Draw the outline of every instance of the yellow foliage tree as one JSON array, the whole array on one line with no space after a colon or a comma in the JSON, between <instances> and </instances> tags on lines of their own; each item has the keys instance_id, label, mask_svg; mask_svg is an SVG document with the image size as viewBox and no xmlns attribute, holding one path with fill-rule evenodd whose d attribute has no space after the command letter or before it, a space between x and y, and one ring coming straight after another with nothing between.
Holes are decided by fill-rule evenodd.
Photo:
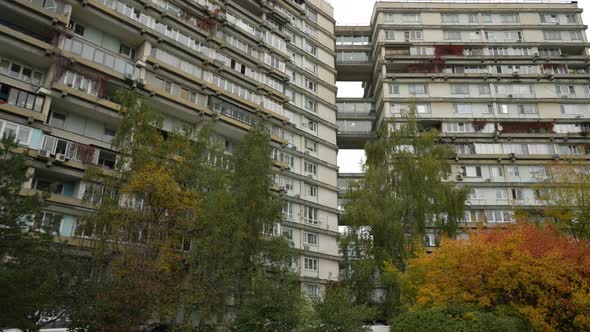
<instances>
[{"instance_id":1,"label":"yellow foliage tree","mask_svg":"<svg viewBox=\"0 0 590 332\"><path fill-rule=\"evenodd\" d=\"M588 242L577 243L573 238L560 236L554 228L546 227L542 228L529 224L521 224L502 230L483 231L472 234L468 240L443 240L441 249L430 255L426 255L410 260L407 270L401 276L405 303L412 310L431 308L444 308L450 305L464 305L487 309L491 309L503 306L513 308L537 330L546 331L569 330L590 330L590 247Z\"/></svg>"}]
</instances>

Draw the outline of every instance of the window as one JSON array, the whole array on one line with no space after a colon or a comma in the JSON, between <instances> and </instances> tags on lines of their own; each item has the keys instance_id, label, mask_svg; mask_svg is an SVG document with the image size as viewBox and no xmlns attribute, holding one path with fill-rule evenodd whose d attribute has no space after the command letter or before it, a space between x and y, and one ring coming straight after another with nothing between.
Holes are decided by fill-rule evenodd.
<instances>
[{"instance_id":1,"label":"window","mask_svg":"<svg viewBox=\"0 0 590 332\"><path fill-rule=\"evenodd\" d=\"M556 14L540 14L540 17L541 23L559 23L559 16Z\"/></svg>"},{"instance_id":2,"label":"window","mask_svg":"<svg viewBox=\"0 0 590 332\"><path fill-rule=\"evenodd\" d=\"M460 22L458 14L441 14L441 18L443 23L447 23L456 24Z\"/></svg>"},{"instance_id":3,"label":"window","mask_svg":"<svg viewBox=\"0 0 590 332\"><path fill-rule=\"evenodd\" d=\"M492 14L486 13L484 14L482 14L483 22L487 24L492 23L493 23L493 19Z\"/></svg>"},{"instance_id":4,"label":"window","mask_svg":"<svg viewBox=\"0 0 590 332\"><path fill-rule=\"evenodd\" d=\"M7 103L11 105L32 110L34 111L41 112L43 107L44 98L23 90L18 89L8 85L0 83L0 103Z\"/></svg>"},{"instance_id":5,"label":"window","mask_svg":"<svg viewBox=\"0 0 590 332\"><path fill-rule=\"evenodd\" d=\"M308 224L318 224L318 209L316 208L305 206L304 209L304 222Z\"/></svg>"},{"instance_id":6,"label":"window","mask_svg":"<svg viewBox=\"0 0 590 332\"><path fill-rule=\"evenodd\" d=\"M444 39L447 40L461 40L462 38L461 34L462 35L460 31L444 31Z\"/></svg>"},{"instance_id":7,"label":"window","mask_svg":"<svg viewBox=\"0 0 590 332\"><path fill-rule=\"evenodd\" d=\"M411 31L404 31L404 39L407 40L421 40L423 37L422 31L420 30L415 30Z\"/></svg>"},{"instance_id":8,"label":"window","mask_svg":"<svg viewBox=\"0 0 590 332\"><path fill-rule=\"evenodd\" d=\"M519 15L515 13L513 14L502 14L500 15L500 19L501 23L518 23L519 21Z\"/></svg>"},{"instance_id":9,"label":"window","mask_svg":"<svg viewBox=\"0 0 590 332\"><path fill-rule=\"evenodd\" d=\"M0 137L7 137L14 136L18 144L26 146L30 145L31 134L32 130L28 127L22 126L11 122L5 121L0 121Z\"/></svg>"},{"instance_id":10,"label":"window","mask_svg":"<svg viewBox=\"0 0 590 332\"><path fill-rule=\"evenodd\" d=\"M293 217L293 208L292 203L288 201L284 201L283 204L282 211L284 218L288 219L292 219ZM291 236L289 239L292 240L292 231L292 229L290 234Z\"/></svg>"},{"instance_id":11,"label":"window","mask_svg":"<svg viewBox=\"0 0 590 332\"><path fill-rule=\"evenodd\" d=\"M304 266L305 270L312 271L318 271L319 259L317 258L313 258L305 257L304 260Z\"/></svg>"},{"instance_id":12,"label":"window","mask_svg":"<svg viewBox=\"0 0 590 332\"><path fill-rule=\"evenodd\" d=\"M513 167L509 167L509 176L517 177L521 176L520 175L519 167L515 166Z\"/></svg>"},{"instance_id":13,"label":"window","mask_svg":"<svg viewBox=\"0 0 590 332\"><path fill-rule=\"evenodd\" d=\"M470 104L454 104L454 108L456 113L465 114L472 113L472 105Z\"/></svg>"},{"instance_id":14,"label":"window","mask_svg":"<svg viewBox=\"0 0 590 332\"><path fill-rule=\"evenodd\" d=\"M314 185L308 184L306 182L305 187L305 195L311 197L318 197L318 187Z\"/></svg>"},{"instance_id":15,"label":"window","mask_svg":"<svg viewBox=\"0 0 590 332\"><path fill-rule=\"evenodd\" d=\"M469 94L469 85L465 84L451 84L450 86L450 90L451 94Z\"/></svg>"},{"instance_id":16,"label":"window","mask_svg":"<svg viewBox=\"0 0 590 332\"><path fill-rule=\"evenodd\" d=\"M575 95L576 93L576 91L575 86L571 85L556 85L556 93L559 95Z\"/></svg>"},{"instance_id":17,"label":"window","mask_svg":"<svg viewBox=\"0 0 590 332\"><path fill-rule=\"evenodd\" d=\"M419 114L426 114L430 113L430 109L428 104L416 104L416 113Z\"/></svg>"},{"instance_id":18,"label":"window","mask_svg":"<svg viewBox=\"0 0 590 332\"><path fill-rule=\"evenodd\" d=\"M573 40L582 40L582 33L579 31L571 31L569 32L570 36L570 39Z\"/></svg>"},{"instance_id":19,"label":"window","mask_svg":"<svg viewBox=\"0 0 590 332\"><path fill-rule=\"evenodd\" d=\"M320 296L320 290L319 285L305 284L303 286L303 292L304 296L309 297L316 298Z\"/></svg>"},{"instance_id":20,"label":"window","mask_svg":"<svg viewBox=\"0 0 590 332\"><path fill-rule=\"evenodd\" d=\"M502 188L503 189L496 189L496 199L502 200L506 200L507 198L507 194L506 189Z\"/></svg>"},{"instance_id":21,"label":"window","mask_svg":"<svg viewBox=\"0 0 590 332\"><path fill-rule=\"evenodd\" d=\"M119 54L131 59L134 57L134 49L125 45L121 44L119 48Z\"/></svg>"},{"instance_id":22,"label":"window","mask_svg":"<svg viewBox=\"0 0 590 332\"><path fill-rule=\"evenodd\" d=\"M317 83L308 79L306 79L306 86L305 84L306 89L315 93L317 93Z\"/></svg>"},{"instance_id":23,"label":"window","mask_svg":"<svg viewBox=\"0 0 590 332\"><path fill-rule=\"evenodd\" d=\"M514 200L522 200L524 199L523 190L519 188L512 188L511 190L510 188L511 194L511 198Z\"/></svg>"},{"instance_id":24,"label":"window","mask_svg":"<svg viewBox=\"0 0 590 332\"><path fill-rule=\"evenodd\" d=\"M20 64L18 64L10 60L6 59L0 59L0 73L8 75L14 78L34 84L39 85L41 81L43 74L39 71L35 71L30 67Z\"/></svg>"},{"instance_id":25,"label":"window","mask_svg":"<svg viewBox=\"0 0 590 332\"><path fill-rule=\"evenodd\" d=\"M304 164L304 169L307 174L317 175L317 164L312 163L307 161L305 161Z\"/></svg>"},{"instance_id":26,"label":"window","mask_svg":"<svg viewBox=\"0 0 590 332\"><path fill-rule=\"evenodd\" d=\"M481 167L479 166L464 166L460 168L463 170L462 171L462 175L466 177L482 177Z\"/></svg>"},{"instance_id":27,"label":"window","mask_svg":"<svg viewBox=\"0 0 590 332\"><path fill-rule=\"evenodd\" d=\"M316 233L314 233L304 232L304 244L309 245L317 246L319 243L319 235Z\"/></svg>"},{"instance_id":28,"label":"window","mask_svg":"<svg viewBox=\"0 0 590 332\"><path fill-rule=\"evenodd\" d=\"M313 10L308 7L306 7L306 15L311 21L316 22L317 22L317 13Z\"/></svg>"},{"instance_id":29,"label":"window","mask_svg":"<svg viewBox=\"0 0 590 332\"><path fill-rule=\"evenodd\" d=\"M105 126L103 133L104 140L108 142L112 142L116 134L116 130L110 128L106 128Z\"/></svg>"},{"instance_id":30,"label":"window","mask_svg":"<svg viewBox=\"0 0 590 332\"><path fill-rule=\"evenodd\" d=\"M312 141L307 139L305 139L305 149L308 151L313 152L317 152L317 142Z\"/></svg>"},{"instance_id":31,"label":"window","mask_svg":"<svg viewBox=\"0 0 590 332\"><path fill-rule=\"evenodd\" d=\"M402 15L402 21L405 23L417 23L421 21L421 17L419 13L406 13Z\"/></svg>"},{"instance_id":32,"label":"window","mask_svg":"<svg viewBox=\"0 0 590 332\"><path fill-rule=\"evenodd\" d=\"M559 40L561 39L561 35L560 31L551 30L547 30L545 31L544 32L544 39L547 40Z\"/></svg>"},{"instance_id":33,"label":"window","mask_svg":"<svg viewBox=\"0 0 590 332\"><path fill-rule=\"evenodd\" d=\"M303 123L303 127L309 129L310 131L317 132L318 126L317 122L308 119L304 119Z\"/></svg>"},{"instance_id":34,"label":"window","mask_svg":"<svg viewBox=\"0 0 590 332\"><path fill-rule=\"evenodd\" d=\"M396 31L392 30L386 30L385 33L385 39L388 40L395 40L396 38Z\"/></svg>"},{"instance_id":35,"label":"window","mask_svg":"<svg viewBox=\"0 0 590 332\"><path fill-rule=\"evenodd\" d=\"M317 109L318 103L309 97L306 96L305 99L305 106L304 104L305 109L313 112L317 112Z\"/></svg>"},{"instance_id":36,"label":"window","mask_svg":"<svg viewBox=\"0 0 590 332\"><path fill-rule=\"evenodd\" d=\"M572 24L577 23L577 18L576 14L568 14L566 15L567 23L568 23Z\"/></svg>"},{"instance_id":37,"label":"window","mask_svg":"<svg viewBox=\"0 0 590 332\"><path fill-rule=\"evenodd\" d=\"M317 56L317 46L312 42L306 39L305 38L305 43L304 47L305 51L309 53Z\"/></svg>"},{"instance_id":38,"label":"window","mask_svg":"<svg viewBox=\"0 0 590 332\"><path fill-rule=\"evenodd\" d=\"M400 94L399 85L397 84L389 84L389 90L390 94L398 95Z\"/></svg>"},{"instance_id":39,"label":"window","mask_svg":"<svg viewBox=\"0 0 590 332\"><path fill-rule=\"evenodd\" d=\"M63 128L65 127L66 115L60 113L52 112L54 111L50 112L49 119L48 123L52 126L58 128Z\"/></svg>"},{"instance_id":40,"label":"window","mask_svg":"<svg viewBox=\"0 0 590 332\"><path fill-rule=\"evenodd\" d=\"M485 31L485 36L486 40L495 40L496 38L496 32L492 31Z\"/></svg>"},{"instance_id":41,"label":"window","mask_svg":"<svg viewBox=\"0 0 590 332\"><path fill-rule=\"evenodd\" d=\"M317 64L311 61L306 58L305 60L304 58L304 69L316 75L317 75L317 68L318 70Z\"/></svg>"},{"instance_id":42,"label":"window","mask_svg":"<svg viewBox=\"0 0 590 332\"><path fill-rule=\"evenodd\" d=\"M52 234L59 234L61 223L64 215L46 212L43 212L36 217L33 224L33 228L42 230L48 232Z\"/></svg>"},{"instance_id":43,"label":"window","mask_svg":"<svg viewBox=\"0 0 590 332\"><path fill-rule=\"evenodd\" d=\"M409 93L412 95L423 95L428 94L428 86L425 84L410 84L409 86L408 84Z\"/></svg>"}]
</instances>

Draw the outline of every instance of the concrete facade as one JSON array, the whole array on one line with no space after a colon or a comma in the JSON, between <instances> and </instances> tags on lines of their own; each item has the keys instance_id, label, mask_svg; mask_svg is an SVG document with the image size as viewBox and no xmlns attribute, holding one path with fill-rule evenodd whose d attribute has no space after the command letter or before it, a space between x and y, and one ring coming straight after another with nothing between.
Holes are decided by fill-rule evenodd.
<instances>
[{"instance_id":1,"label":"concrete facade","mask_svg":"<svg viewBox=\"0 0 590 332\"><path fill-rule=\"evenodd\" d=\"M376 137L376 132L390 120L403 123L402 111L415 104L418 119L426 128L437 128L441 141L452 145L456 152L451 180L473 187L468 202L465 225L481 222L490 225L513 222L513 208L522 208L542 211L543 203L535 186L547 179L547 166L557 160L578 160L586 162L589 158L590 100L588 42L577 1L544 1L491 3L487 1L476 3L423 1L376 2L369 27L336 26L337 77L339 81L363 81L365 98L344 98L338 100L338 141L341 148L362 148L365 142ZM341 194L345 191L348 180L359 176L352 174L341 174L339 180ZM424 242L433 246L437 239L429 236Z\"/></svg>"},{"instance_id":2,"label":"concrete facade","mask_svg":"<svg viewBox=\"0 0 590 332\"><path fill-rule=\"evenodd\" d=\"M0 135L15 132L24 153L29 155L31 181L24 185L23 192L48 191L51 185L57 188L51 194L43 220L62 238L72 241L94 235L84 233L79 223L79 217L91 211L91 205L81 201L89 185L83 180L88 164L102 167L107 172L113 169L118 157L111 144L120 116L119 107L112 98L119 88L133 89L148 98L153 106L165 116L162 131L191 130L204 118L216 118L215 131L230 153L235 144L257 119L264 118L272 135L273 158L276 172L275 190L285 199L284 220L276 226L276 234L285 234L301 253L297 263L304 293L311 295L317 294L326 282L338 279L337 217L336 108L334 33L335 25L332 6L322 0L243 0L231 1L197 0L10 0L0 2Z\"/></svg>"}]
</instances>

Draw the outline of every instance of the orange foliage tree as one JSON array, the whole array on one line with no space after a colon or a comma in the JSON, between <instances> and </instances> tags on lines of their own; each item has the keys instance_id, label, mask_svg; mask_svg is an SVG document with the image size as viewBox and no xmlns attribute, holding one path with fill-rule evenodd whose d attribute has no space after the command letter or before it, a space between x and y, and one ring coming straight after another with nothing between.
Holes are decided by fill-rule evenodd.
<instances>
[{"instance_id":1,"label":"orange foliage tree","mask_svg":"<svg viewBox=\"0 0 590 332\"><path fill-rule=\"evenodd\" d=\"M473 233L468 240L444 240L440 249L430 255L424 255L411 260L406 271L401 276L404 293L403 298L406 305L412 310L431 308L443 308L454 305L465 305L483 309L510 308L527 321L537 330L545 331L566 330L590 330L590 245L587 241L579 243L570 237L561 236L555 228L549 226L541 227L524 223L501 230L487 230Z\"/></svg>"}]
</instances>

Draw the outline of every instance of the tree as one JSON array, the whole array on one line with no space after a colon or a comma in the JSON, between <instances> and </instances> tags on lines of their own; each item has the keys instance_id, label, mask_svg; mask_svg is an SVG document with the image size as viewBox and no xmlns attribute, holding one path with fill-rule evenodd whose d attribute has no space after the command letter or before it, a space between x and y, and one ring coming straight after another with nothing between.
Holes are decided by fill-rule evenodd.
<instances>
[{"instance_id":1,"label":"tree","mask_svg":"<svg viewBox=\"0 0 590 332\"><path fill-rule=\"evenodd\" d=\"M311 307L311 316L301 330L307 332L354 332L371 331L366 326L368 321L375 315L375 309L363 304L355 304L351 290L342 285L332 284L327 287L323 296L312 300Z\"/></svg>"},{"instance_id":2,"label":"tree","mask_svg":"<svg viewBox=\"0 0 590 332\"><path fill-rule=\"evenodd\" d=\"M182 251L188 226L199 212L200 198L201 193L184 184L176 172L177 164L185 163L188 157L178 154L180 143L189 141L184 135L171 133L167 138L160 132L161 116L150 108L147 103L134 93L120 91L117 97L124 114L112 146L121 153L116 168L116 174L107 174L99 169L88 171L86 199L96 205L96 212L85 217L80 228L85 235L93 238L85 244L91 248L94 262L92 279L88 282L86 294L80 301L77 311L72 316L72 327L88 331L113 331L134 330L150 320L167 322L175 318L183 293L187 271Z\"/></svg>"},{"instance_id":3,"label":"tree","mask_svg":"<svg viewBox=\"0 0 590 332\"><path fill-rule=\"evenodd\" d=\"M26 158L24 154L17 152L17 145L13 137L3 137L1 141L2 147L0 153L0 313L0 327L17 328L26 331L37 331L48 324L67 315L71 307L77 286L83 275L78 273L82 268L82 262L68 251L65 245L57 242L51 231L53 225L42 225L38 215L45 206L44 197L38 194L23 197L20 193L23 184L28 180Z\"/></svg>"},{"instance_id":4,"label":"tree","mask_svg":"<svg viewBox=\"0 0 590 332\"><path fill-rule=\"evenodd\" d=\"M406 271L402 274L404 301L412 310L435 308L445 308L452 305L465 305L486 310L504 307L512 308L518 315L530 323L535 329L544 331L571 330L588 330L590 325L590 247L587 241L581 245L569 237L560 236L556 229L548 226L540 227L526 223L512 226L505 230L481 231L470 235L469 240L444 240L441 248L430 255L425 255L411 260Z\"/></svg>"},{"instance_id":5,"label":"tree","mask_svg":"<svg viewBox=\"0 0 590 332\"><path fill-rule=\"evenodd\" d=\"M405 313L396 318L391 325L391 332L428 332L432 331L443 332L454 332L458 331L467 332L521 332L530 330L526 323L517 317L503 316L495 313L476 311L470 311L466 309L456 310L424 309Z\"/></svg>"},{"instance_id":6,"label":"tree","mask_svg":"<svg viewBox=\"0 0 590 332\"><path fill-rule=\"evenodd\" d=\"M539 198L543 200L546 206L541 217L544 219L550 219L554 220L562 231L570 235L579 241L583 239L590 240L590 174L586 166L573 163L557 163L549 167L547 171L548 177L544 184L537 186L536 191L538 194ZM539 216L523 210L526 217L531 220Z\"/></svg>"},{"instance_id":7,"label":"tree","mask_svg":"<svg viewBox=\"0 0 590 332\"><path fill-rule=\"evenodd\" d=\"M268 264L286 259L291 261L293 253L289 252L281 256L275 255L289 248L286 242L275 243L262 234L272 234L275 224L281 220L281 211L282 203L279 197L270 191L273 176L269 135L263 124L259 122L243 138L231 156L223 155L228 161L218 161L230 169L229 173L222 167L202 173L198 168L186 169L185 175L190 176L190 181L198 181L195 185L207 191L203 198L203 211L192 226L193 242L194 248L189 259L191 266L199 267L190 271L190 283L195 289L187 303L188 307L199 314L202 325L214 318L220 322L228 310L228 299L232 298L239 311L245 293L253 293L249 288L252 277L260 278L268 268ZM225 160L216 155L214 160ZM203 179L203 173L209 175Z\"/></svg>"},{"instance_id":8,"label":"tree","mask_svg":"<svg viewBox=\"0 0 590 332\"><path fill-rule=\"evenodd\" d=\"M281 218L281 200L270 191L273 174L268 132L261 122L245 135L231 155L225 152L225 144L219 145L209 122L197 123L195 131L167 132L161 130L162 116L151 108L148 103L135 93L122 91L117 95L123 116L112 145L120 154L114 175L98 170L89 172L88 200L96 204L96 212L85 219L84 231L95 238L88 243L93 247L94 272L86 300L81 301L80 310L73 316L74 326L84 330L132 330L151 321L166 324L173 320L178 329L203 331L227 323L231 307L240 307L246 293L252 294L252 278L268 273L269 264L274 265L278 247L267 235Z\"/></svg>"},{"instance_id":9,"label":"tree","mask_svg":"<svg viewBox=\"0 0 590 332\"><path fill-rule=\"evenodd\" d=\"M378 140L367 143L365 149L367 158L364 171L366 176L363 181L354 185L347 195L347 201L344 205L343 223L349 226L349 233L341 240L341 248L345 255L345 263L353 268L348 282L355 291L355 298L366 303L373 301L382 302L382 318L390 317L396 307L398 290L394 280L376 280L381 274L385 262L391 262L400 270L404 270L407 259L417 250L423 250L421 243L428 227L438 231L441 235L454 236L458 229L458 221L463 218L464 203L467 194L466 190L444 180L449 176L451 169L448 161L454 154L450 146L438 143L438 132L434 130L424 130L416 120L411 108L404 124L397 127L395 123L388 124ZM375 287L380 288L384 296L380 299L375 298ZM363 267L359 272L355 267Z\"/></svg>"}]
</instances>

